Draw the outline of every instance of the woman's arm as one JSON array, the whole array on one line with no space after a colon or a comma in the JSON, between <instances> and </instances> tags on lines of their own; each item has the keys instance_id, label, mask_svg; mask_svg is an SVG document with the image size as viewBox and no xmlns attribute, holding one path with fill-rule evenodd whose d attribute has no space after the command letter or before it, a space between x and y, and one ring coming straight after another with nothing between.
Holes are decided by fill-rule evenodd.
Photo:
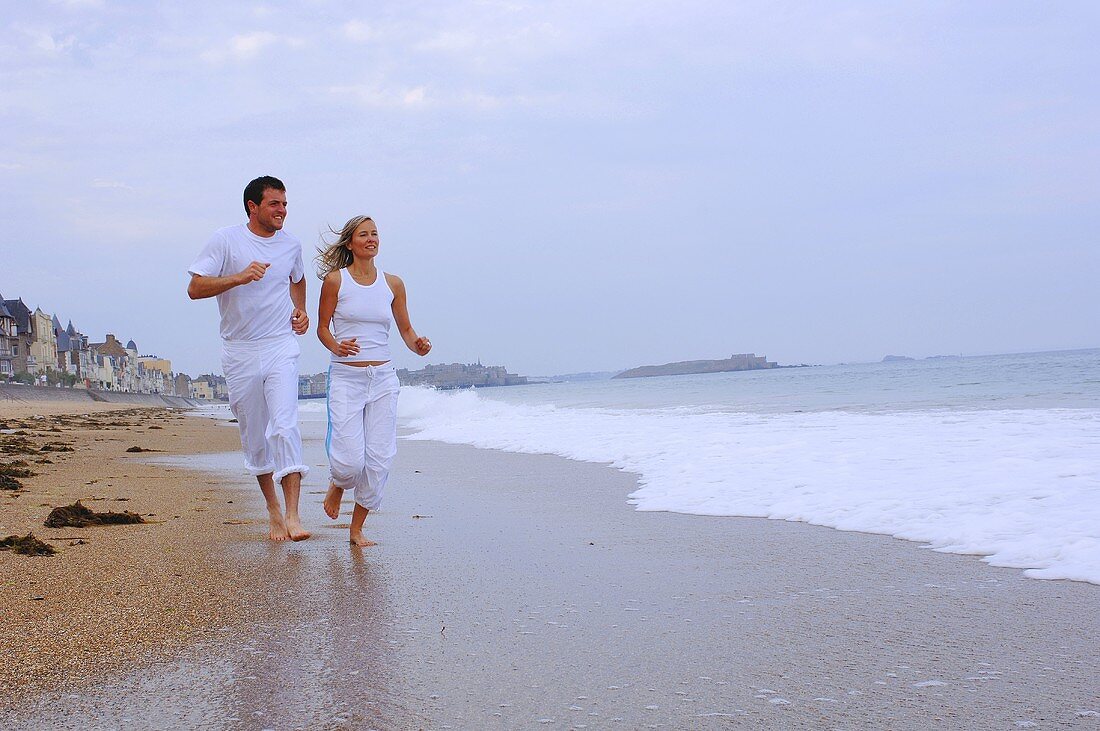
<instances>
[{"instance_id":1,"label":"woman's arm","mask_svg":"<svg viewBox=\"0 0 1100 731\"><path fill-rule=\"evenodd\" d=\"M426 356L433 346L428 338L418 336L411 323L408 313L406 291L403 281L398 276L386 273L387 281L394 295L391 307L396 325L401 336L408 348L413 352L421 356Z\"/></svg>"},{"instance_id":2,"label":"woman's arm","mask_svg":"<svg viewBox=\"0 0 1100 731\"><path fill-rule=\"evenodd\" d=\"M355 355L359 352L359 347L356 342L356 338L338 342L332 332L330 326L337 302L341 279L340 271L336 270L326 275L321 288L318 314L317 335L321 343L331 352L340 357Z\"/></svg>"}]
</instances>

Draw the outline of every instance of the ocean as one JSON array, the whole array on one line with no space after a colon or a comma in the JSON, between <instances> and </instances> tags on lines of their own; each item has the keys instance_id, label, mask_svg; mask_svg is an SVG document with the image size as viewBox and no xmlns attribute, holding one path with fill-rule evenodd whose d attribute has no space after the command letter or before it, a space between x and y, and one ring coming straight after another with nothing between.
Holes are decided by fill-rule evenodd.
<instances>
[{"instance_id":1,"label":"ocean","mask_svg":"<svg viewBox=\"0 0 1100 731\"><path fill-rule=\"evenodd\" d=\"M402 388L398 411L402 439L434 440L523 453L550 453L577 460L605 463L637 475L639 488L622 498L639 510L799 521L843 530L883 534L924 544L933 550L982 556L991 565L1020 568L1030 577L1100 582L1100 349L1092 350L841 365L718 374L558 383L447 392L415 387ZM312 454L324 437L324 401L300 401L303 435Z\"/></svg>"}]
</instances>

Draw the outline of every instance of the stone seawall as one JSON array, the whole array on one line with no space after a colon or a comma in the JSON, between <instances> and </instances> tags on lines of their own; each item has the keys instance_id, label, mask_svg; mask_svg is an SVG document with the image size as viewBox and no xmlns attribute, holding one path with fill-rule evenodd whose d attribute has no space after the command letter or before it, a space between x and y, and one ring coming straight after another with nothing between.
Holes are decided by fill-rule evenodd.
<instances>
[{"instance_id":1,"label":"stone seawall","mask_svg":"<svg viewBox=\"0 0 1100 731\"><path fill-rule=\"evenodd\" d=\"M199 406L199 401L172 395L152 394L65 388L0 384L0 406L7 401L25 402L44 401L80 402L80 401L188 408Z\"/></svg>"}]
</instances>

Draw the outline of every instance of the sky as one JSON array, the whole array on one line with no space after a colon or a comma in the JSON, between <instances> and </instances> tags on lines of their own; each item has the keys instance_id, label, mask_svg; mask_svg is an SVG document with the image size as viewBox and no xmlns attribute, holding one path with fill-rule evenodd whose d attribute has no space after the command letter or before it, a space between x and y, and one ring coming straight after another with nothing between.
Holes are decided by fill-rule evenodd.
<instances>
[{"instance_id":1,"label":"sky","mask_svg":"<svg viewBox=\"0 0 1100 731\"><path fill-rule=\"evenodd\" d=\"M0 0L0 294L40 308L101 341L107 331L191 374L220 371L216 302L186 298L187 268L214 229L246 220L240 196L249 179L269 173L286 182L290 210L284 229L304 242L312 320L320 287L310 262L323 232L360 213L375 217L381 238L380 267L405 279L412 323L435 347L423 360L391 338L398 367L479 360L531 376L593 371L752 352L784 364L874 361L888 354L923 356L1100 347L1100 84L1100 5L1090 2L965 2L517 1L185 3ZM302 373L325 370L328 355L312 333L302 339Z\"/></svg>"}]
</instances>

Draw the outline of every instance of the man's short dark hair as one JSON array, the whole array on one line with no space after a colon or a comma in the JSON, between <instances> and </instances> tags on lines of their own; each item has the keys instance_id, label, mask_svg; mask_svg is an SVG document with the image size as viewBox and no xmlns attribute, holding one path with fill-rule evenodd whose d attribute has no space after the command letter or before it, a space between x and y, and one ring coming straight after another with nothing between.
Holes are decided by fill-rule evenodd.
<instances>
[{"instance_id":1,"label":"man's short dark hair","mask_svg":"<svg viewBox=\"0 0 1100 731\"><path fill-rule=\"evenodd\" d=\"M254 202L257 206L262 202L264 190L273 189L284 192L286 191L284 184L277 178L270 176L261 176L249 182L245 188L243 196L246 214L250 214L248 206L248 202Z\"/></svg>"}]
</instances>

